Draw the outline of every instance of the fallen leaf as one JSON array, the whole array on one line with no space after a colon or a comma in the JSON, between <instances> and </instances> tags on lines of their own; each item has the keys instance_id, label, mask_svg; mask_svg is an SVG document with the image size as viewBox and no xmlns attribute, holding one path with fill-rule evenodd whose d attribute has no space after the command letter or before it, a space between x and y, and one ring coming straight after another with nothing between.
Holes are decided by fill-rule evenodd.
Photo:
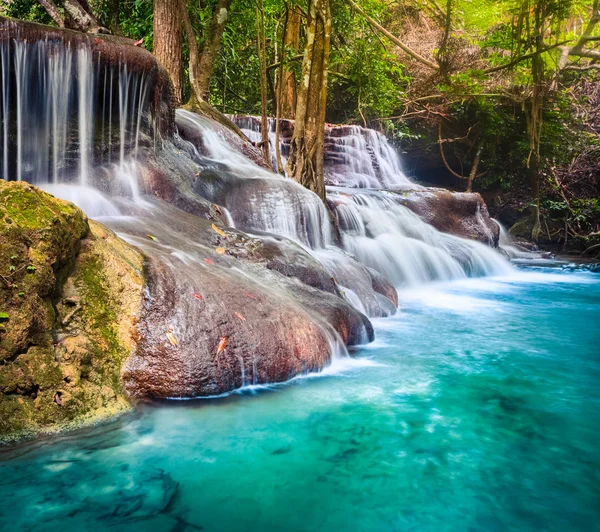
<instances>
[{"instance_id":1,"label":"fallen leaf","mask_svg":"<svg viewBox=\"0 0 600 532\"><path fill-rule=\"evenodd\" d=\"M211 259L205 258L204 261L205 263L213 265L215 264Z\"/></svg>"},{"instance_id":2,"label":"fallen leaf","mask_svg":"<svg viewBox=\"0 0 600 532\"><path fill-rule=\"evenodd\" d=\"M136 41L135 40L134 46L138 47L142 45L144 41L144 38L142 38L140 39Z\"/></svg>"},{"instance_id":3,"label":"fallen leaf","mask_svg":"<svg viewBox=\"0 0 600 532\"><path fill-rule=\"evenodd\" d=\"M226 235L224 231L219 228L213 223L212 225L212 229L218 234L223 237L226 237Z\"/></svg>"},{"instance_id":4,"label":"fallen leaf","mask_svg":"<svg viewBox=\"0 0 600 532\"><path fill-rule=\"evenodd\" d=\"M216 253L221 254L219 255L224 255L226 251L225 248L221 247L219 247L215 249Z\"/></svg>"},{"instance_id":5,"label":"fallen leaf","mask_svg":"<svg viewBox=\"0 0 600 532\"><path fill-rule=\"evenodd\" d=\"M251 294L244 290L241 292L249 298L254 300L258 300L258 297L255 296Z\"/></svg>"},{"instance_id":6,"label":"fallen leaf","mask_svg":"<svg viewBox=\"0 0 600 532\"><path fill-rule=\"evenodd\" d=\"M157 241L157 238L149 234L147 234L147 236L150 240L155 241Z\"/></svg>"},{"instance_id":7,"label":"fallen leaf","mask_svg":"<svg viewBox=\"0 0 600 532\"><path fill-rule=\"evenodd\" d=\"M191 295L195 298L201 301L204 299L202 295L198 293L195 292Z\"/></svg>"},{"instance_id":8,"label":"fallen leaf","mask_svg":"<svg viewBox=\"0 0 600 532\"><path fill-rule=\"evenodd\" d=\"M222 212L219 206L215 204L214 206L217 213L222 215Z\"/></svg>"},{"instance_id":9,"label":"fallen leaf","mask_svg":"<svg viewBox=\"0 0 600 532\"><path fill-rule=\"evenodd\" d=\"M235 317L236 317L242 321L246 322L246 318L241 314L237 312L234 312Z\"/></svg>"},{"instance_id":10,"label":"fallen leaf","mask_svg":"<svg viewBox=\"0 0 600 532\"><path fill-rule=\"evenodd\" d=\"M228 337L226 336L225 336L221 338L219 344L218 343L217 356L218 356L226 349L228 341Z\"/></svg>"},{"instance_id":11,"label":"fallen leaf","mask_svg":"<svg viewBox=\"0 0 600 532\"><path fill-rule=\"evenodd\" d=\"M169 331L167 331L166 334L168 341L169 339L170 344L174 346L178 346L178 342L173 332Z\"/></svg>"}]
</instances>

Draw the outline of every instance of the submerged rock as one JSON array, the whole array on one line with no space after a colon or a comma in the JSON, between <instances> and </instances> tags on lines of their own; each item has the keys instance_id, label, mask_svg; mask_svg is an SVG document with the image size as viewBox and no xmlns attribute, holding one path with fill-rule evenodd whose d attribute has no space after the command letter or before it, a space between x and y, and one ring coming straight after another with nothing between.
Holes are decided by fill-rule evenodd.
<instances>
[{"instance_id":1,"label":"submerged rock","mask_svg":"<svg viewBox=\"0 0 600 532\"><path fill-rule=\"evenodd\" d=\"M141 256L100 224L89 222L81 210L26 183L0 181L0 351L0 439L56 430L62 426L94 421L128 408L119 379L122 364L134 348L133 326L140 307L143 285Z\"/></svg>"}]
</instances>

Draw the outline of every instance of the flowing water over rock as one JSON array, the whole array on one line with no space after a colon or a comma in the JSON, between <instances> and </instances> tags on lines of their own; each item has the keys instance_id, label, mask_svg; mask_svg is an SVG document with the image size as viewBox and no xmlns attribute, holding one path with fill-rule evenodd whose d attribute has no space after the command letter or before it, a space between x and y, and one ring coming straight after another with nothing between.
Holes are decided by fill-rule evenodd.
<instances>
[{"instance_id":1,"label":"flowing water over rock","mask_svg":"<svg viewBox=\"0 0 600 532\"><path fill-rule=\"evenodd\" d=\"M355 188L417 188L403 172L399 155L384 135L374 130L354 125L335 126L327 124L325 136L325 179L327 185ZM256 145L262 141L260 118L251 116L231 116L233 120ZM291 137L293 133L293 121L281 120L280 145L282 161L284 168L289 154ZM276 121L270 118L268 135L273 169L278 170L275 152L276 132Z\"/></svg>"}]
</instances>

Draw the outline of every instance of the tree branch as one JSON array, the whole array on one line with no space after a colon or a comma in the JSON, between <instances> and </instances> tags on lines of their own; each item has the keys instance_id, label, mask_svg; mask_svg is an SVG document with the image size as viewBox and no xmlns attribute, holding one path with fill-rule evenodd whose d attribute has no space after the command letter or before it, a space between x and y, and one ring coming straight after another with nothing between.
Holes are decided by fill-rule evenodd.
<instances>
[{"instance_id":1,"label":"tree branch","mask_svg":"<svg viewBox=\"0 0 600 532\"><path fill-rule=\"evenodd\" d=\"M371 17L359 6L352 0L346 0L354 10L360 14L375 28L379 31L411 57L434 71L438 71L439 67L433 62L429 60L410 48L377 22L376 20Z\"/></svg>"},{"instance_id":2,"label":"tree branch","mask_svg":"<svg viewBox=\"0 0 600 532\"><path fill-rule=\"evenodd\" d=\"M39 2L44 8L48 14L57 25L58 27L63 28L65 27L65 22L64 18L59 11L57 7L52 0L39 0Z\"/></svg>"},{"instance_id":3,"label":"tree branch","mask_svg":"<svg viewBox=\"0 0 600 532\"><path fill-rule=\"evenodd\" d=\"M551 45L544 47L538 51L533 52L520 56L516 58L512 61L503 65L498 66L490 68L483 70L484 74L488 74L500 71L505 69L510 68L523 61L534 57L540 54L548 51L562 46L570 41L562 41L562 42Z\"/></svg>"}]
</instances>

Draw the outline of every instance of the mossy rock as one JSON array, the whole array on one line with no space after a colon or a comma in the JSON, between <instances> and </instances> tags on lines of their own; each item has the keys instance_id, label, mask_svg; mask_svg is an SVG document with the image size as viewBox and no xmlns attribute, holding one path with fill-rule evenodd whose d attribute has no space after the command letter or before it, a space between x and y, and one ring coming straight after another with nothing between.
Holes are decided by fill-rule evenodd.
<instances>
[{"instance_id":1,"label":"mossy rock","mask_svg":"<svg viewBox=\"0 0 600 532\"><path fill-rule=\"evenodd\" d=\"M143 262L140 254L98 223L88 221L84 213L74 205L56 198L26 183L0 181L0 337L0 440L9 440L90 422L129 408L121 387L120 374L122 365L135 348L135 324L140 307L144 282L142 274Z\"/></svg>"}]
</instances>

